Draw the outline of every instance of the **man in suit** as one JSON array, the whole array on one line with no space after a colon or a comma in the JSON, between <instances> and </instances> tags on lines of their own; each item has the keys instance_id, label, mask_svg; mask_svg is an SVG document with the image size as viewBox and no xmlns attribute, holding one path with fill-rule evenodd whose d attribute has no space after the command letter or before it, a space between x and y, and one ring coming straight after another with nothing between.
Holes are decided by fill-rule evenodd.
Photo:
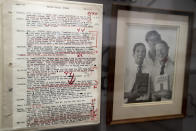
<instances>
[{"instance_id":1,"label":"man in suit","mask_svg":"<svg viewBox=\"0 0 196 131\"><path fill-rule=\"evenodd\" d=\"M144 64L144 60L146 56L146 48L144 44L142 43L136 43L133 48L133 53L134 63L132 63L131 67L127 68L125 74L125 80L124 97L125 103L141 102L148 101L149 99L149 70L145 67L148 67Z\"/></svg>"},{"instance_id":2,"label":"man in suit","mask_svg":"<svg viewBox=\"0 0 196 131\"><path fill-rule=\"evenodd\" d=\"M169 100L172 98L172 90L173 80L174 66L174 62L170 59L168 55L169 51L169 47L167 43L164 41L162 40L157 43L156 43L155 47L156 51L156 60L153 72L153 83L152 98L154 101Z\"/></svg>"}]
</instances>

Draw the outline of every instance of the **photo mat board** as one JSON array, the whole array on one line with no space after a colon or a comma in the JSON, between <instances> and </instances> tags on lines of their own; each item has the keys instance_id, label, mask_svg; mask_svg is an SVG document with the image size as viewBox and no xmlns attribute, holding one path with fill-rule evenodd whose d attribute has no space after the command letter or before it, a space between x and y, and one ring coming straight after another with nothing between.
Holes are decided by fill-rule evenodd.
<instances>
[{"instance_id":1,"label":"photo mat board","mask_svg":"<svg viewBox=\"0 0 196 131\"><path fill-rule=\"evenodd\" d=\"M157 9L136 7L116 5L113 5L113 14L114 19L112 22L112 26L115 31L112 35L112 45L110 57L111 66L109 73L108 106L107 111L108 111L107 122L109 124L113 124L144 121L165 119L181 117L185 116L186 98L186 92L188 85L188 75L190 54L192 22L193 13L189 12L163 10Z\"/></svg>"}]
</instances>

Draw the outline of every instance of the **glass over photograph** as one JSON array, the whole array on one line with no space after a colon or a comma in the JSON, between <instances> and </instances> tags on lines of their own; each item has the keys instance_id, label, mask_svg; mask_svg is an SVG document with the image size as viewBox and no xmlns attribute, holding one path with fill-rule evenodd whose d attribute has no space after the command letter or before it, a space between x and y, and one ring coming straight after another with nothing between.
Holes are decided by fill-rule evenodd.
<instances>
[{"instance_id":1,"label":"glass over photograph","mask_svg":"<svg viewBox=\"0 0 196 131\"><path fill-rule=\"evenodd\" d=\"M124 95L124 103L129 103L150 102L172 100L173 85L175 56L175 50L177 39L177 27L173 26L166 26L148 25L132 24L128 26L127 38L128 38L126 46L127 46L126 51L126 59L125 57L126 62L125 66Z\"/></svg>"}]
</instances>

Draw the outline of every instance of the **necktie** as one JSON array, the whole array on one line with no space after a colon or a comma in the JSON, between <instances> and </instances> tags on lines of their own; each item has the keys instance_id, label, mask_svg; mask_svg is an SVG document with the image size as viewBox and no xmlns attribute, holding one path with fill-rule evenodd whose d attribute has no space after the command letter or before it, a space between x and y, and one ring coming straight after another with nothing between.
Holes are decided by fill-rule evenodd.
<instances>
[{"instance_id":1,"label":"necktie","mask_svg":"<svg viewBox=\"0 0 196 131\"><path fill-rule=\"evenodd\" d=\"M164 73L165 64L161 66L160 76L161 75L165 74Z\"/></svg>"},{"instance_id":2,"label":"necktie","mask_svg":"<svg viewBox=\"0 0 196 131\"><path fill-rule=\"evenodd\" d=\"M136 92L138 87L137 84L139 83L136 83L137 75L142 73L142 65L138 65L137 70L135 81L133 86L133 90L132 88L131 93L135 92L135 90ZM134 99L129 97L128 100L128 102L135 102L136 100L136 98L134 98Z\"/></svg>"},{"instance_id":3,"label":"necktie","mask_svg":"<svg viewBox=\"0 0 196 131\"><path fill-rule=\"evenodd\" d=\"M142 65L139 65L137 69L138 73L137 71L137 74L140 73L138 74L142 73Z\"/></svg>"},{"instance_id":4,"label":"necktie","mask_svg":"<svg viewBox=\"0 0 196 131\"><path fill-rule=\"evenodd\" d=\"M165 64L164 63L161 67L160 75L163 75L164 73ZM160 91L163 91L163 83L161 83L160 86Z\"/></svg>"}]
</instances>

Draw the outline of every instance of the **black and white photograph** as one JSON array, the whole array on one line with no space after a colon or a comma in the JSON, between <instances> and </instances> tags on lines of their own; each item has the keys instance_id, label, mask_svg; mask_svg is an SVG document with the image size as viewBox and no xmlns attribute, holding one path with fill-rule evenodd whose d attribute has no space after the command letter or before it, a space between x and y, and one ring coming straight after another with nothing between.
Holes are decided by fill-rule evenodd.
<instances>
[{"instance_id":1,"label":"black and white photograph","mask_svg":"<svg viewBox=\"0 0 196 131\"><path fill-rule=\"evenodd\" d=\"M112 26L113 32L111 42L112 46L111 51L110 58L108 99L108 123L111 124L126 123L141 122L155 120L159 120L175 118L180 118L185 116L187 93L189 70L191 43L191 23L193 16L193 14L189 12L175 11L129 6L119 5L113 5L113 17L114 17Z\"/></svg>"},{"instance_id":2,"label":"black and white photograph","mask_svg":"<svg viewBox=\"0 0 196 131\"><path fill-rule=\"evenodd\" d=\"M146 102L161 101L172 100L173 83L173 79L175 58L175 51L177 36L177 27L173 26L169 26L167 27L163 26L143 25L136 24L134 25L128 25L128 30L127 37L128 39L126 44L127 48L125 57L126 61L125 67L124 94L124 103L133 103Z\"/></svg>"}]
</instances>

